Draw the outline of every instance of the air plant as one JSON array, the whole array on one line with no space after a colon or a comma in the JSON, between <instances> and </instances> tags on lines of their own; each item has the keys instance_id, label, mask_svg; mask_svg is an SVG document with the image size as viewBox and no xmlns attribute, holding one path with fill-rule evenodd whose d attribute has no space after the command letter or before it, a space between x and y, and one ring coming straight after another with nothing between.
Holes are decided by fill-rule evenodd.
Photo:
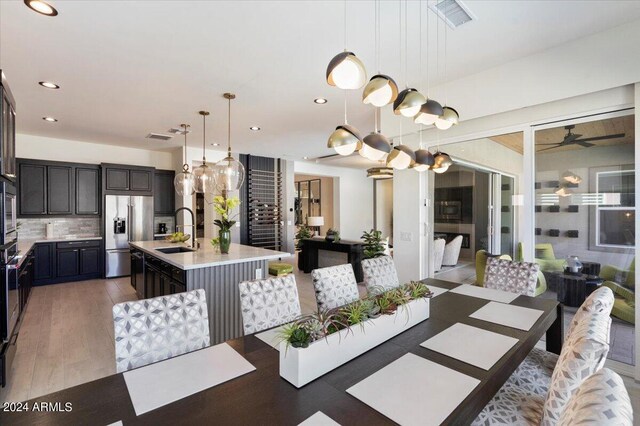
<instances>
[{"instance_id":1,"label":"air plant","mask_svg":"<svg viewBox=\"0 0 640 426\"><path fill-rule=\"evenodd\" d=\"M419 281L412 281L404 285L405 289L413 300L432 296L431 292L425 284Z\"/></svg>"},{"instance_id":2,"label":"air plant","mask_svg":"<svg viewBox=\"0 0 640 426\"><path fill-rule=\"evenodd\" d=\"M341 308L340 312L344 317L347 321L349 325L361 324L368 319L367 312L367 305L363 303L365 301L359 300L355 302L345 306Z\"/></svg>"},{"instance_id":3,"label":"air plant","mask_svg":"<svg viewBox=\"0 0 640 426\"><path fill-rule=\"evenodd\" d=\"M308 347L311 342L311 336L307 330L296 322L284 325L279 333L279 338L283 341L287 341L287 349L290 345L295 348L304 348Z\"/></svg>"}]
</instances>

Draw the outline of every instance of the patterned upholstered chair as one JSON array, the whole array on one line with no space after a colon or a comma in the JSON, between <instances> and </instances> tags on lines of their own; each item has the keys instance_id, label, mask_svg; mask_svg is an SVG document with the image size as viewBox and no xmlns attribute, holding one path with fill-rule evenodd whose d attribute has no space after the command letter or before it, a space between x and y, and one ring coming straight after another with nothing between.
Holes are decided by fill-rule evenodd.
<instances>
[{"instance_id":1,"label":"patterned upholstered chair","mask_svg":"<svg viewBox=\"0 0 640 426\"><path fill-rule=\"evenodd\" d=\"M542 349L534 348L531 352L509 378L509 382L526 390L535 393L543 395L547 394L553 371L558 360L558 355ZM600 313L606 316L610 315L614 302L614 296L610 289L602 287L592 293L579 308L573 318L569 326L567 333L567 342L571 339L574 333L574 329L582 320L582 318L591 313ZM609 343L609 336L607 336L607 343Z\"/></svg>"},{"instance_id":2,"label":"patterned upholstered chair","mask_svg":"<svg viewBox=\"0 0 640 426\"><path fill-rule=\"evenodd\" d=\"M509 260L497 258L488 258L484 279L484 287L516 293L528 296L535 296L539 267L536 263L522 262L514 262Z\"/></svg>"},{"instance_id":3,"label":"patterned upholstered chair","mask_svg":"<svg viewBox=\"0 0 640 426\"><path fill-rule=\"evenodd\" d=\"M285 276L253 281L246 281L239 284L240 302L243 321L243 327L245 335L254 333L290 322L294 320L301 315L301 311L296 283L294 275L290 274Z\"/></svg>"},{"instance_id":4,"label":"patterned upholstered chair","mask_svg":"<svg viewBox=\"0 0 640 426\"><path fill-rule=\"evenodd\" d=\"M359 299L359 294L353 268L351 264L340 265L312 270L311 275L316 294L316 300L319 311L324 310L331 309L351 303Z\"/></svg>"},{"instance_id":5,"label":"patterned upholstered chair","mask_svg":"<svg viewBox=\"0 0 640 426\"><path fill-rule=\"evenodd\" d=\"M433 244L434 260L434 272L439 272L442 268L442 264L444 253L446 242L444 238L439 238L434 240Z\"/></svg>"},{"instance_id":6,"label":"patterned upholstered chair","mask_svg":"<svg viewBox=\"0 0 640 426\"><path fill-rule=\"evenodd\" d=\"M392 258L389 256L381 256L376 258L366 259L362 261L363 275L365 285L368 291L372 291L376 289L384 289L386 290L398 287L400 283L398 277L396 268Z\"/></svg>"},{"instance_id":7,"label":"patterned upholstered chair","mask_svg":"<svg viewBox=\"0 0 640 426\"><path fill-rule=\"evenodd\" d=\"M118 373L173 357L209 346L210 342L208 314L205 293L203 289L154 298L127 302L114 305L112 310L114 323L116 366Z\"/></svg>"},{"instance_id":8,"label":"patterned upholstered chair","mask_svg":"<svg viewBox=\"0 0 640 426\"><path fill-rule=\"evenodd\" d=\"M445 245L443 256L442 265L445 266L456 266L458 262L459 257L463 240L463 236L458 235Z\"/></svg>"},{"instance_id":9,"label":"patterned upholstered chair","mask_svg":"<svg viewBox=\"0 0 640 426\"><path fill-rule=\"evenodd\" d=\"M559 426L568 426L580 424L587 424L603 426L631 426L633 422L633 411L630 399L621 377L611 370L604 368L586 379L571 398L559 421Z\"/></svg>"},{"instance_id":10,"label":"patterned upholstered chair","mask_svg":"<svg viewBox=\"0 0 640 426\"><path fill-rule=\"evenodd\" d=\"M474 425L511 424L542 424L543 426L556 425L567 408L570 399L586 378L602 368L608 352L609 346L607 342L610 324L610 317L602 313L586 313L574 328L572 337L565 342L552 376L549 391L544 395L531 392L508 381L504 385L473 422Z\"/></svg>"}]
</instances>

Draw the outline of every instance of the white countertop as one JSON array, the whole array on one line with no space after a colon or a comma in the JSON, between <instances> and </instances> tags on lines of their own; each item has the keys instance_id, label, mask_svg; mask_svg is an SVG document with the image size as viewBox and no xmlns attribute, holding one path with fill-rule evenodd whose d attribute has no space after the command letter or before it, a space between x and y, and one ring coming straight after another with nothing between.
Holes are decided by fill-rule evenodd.
<instances>
[{"instance_id":1,"label":"white countertop","mask_svg":"<svg viewBox=\"0 0 640 426\"><path fill-rule=\"evenodd\" d=\"M185 252L168 254L155 250L158 248L184 246L189 247L189 244L181 243L170 243L166 241L158 240L153 241L144 241L130 242L130 246L138 249L172 265L184 270L188 270L260 260L266 260L277 259L292 256L287 252L282 252L237 244L231 244L230 249L228 254L222 254L212 246L208 240L201 241L201 248L193 252Z\"/></svg>"}]
</instances>

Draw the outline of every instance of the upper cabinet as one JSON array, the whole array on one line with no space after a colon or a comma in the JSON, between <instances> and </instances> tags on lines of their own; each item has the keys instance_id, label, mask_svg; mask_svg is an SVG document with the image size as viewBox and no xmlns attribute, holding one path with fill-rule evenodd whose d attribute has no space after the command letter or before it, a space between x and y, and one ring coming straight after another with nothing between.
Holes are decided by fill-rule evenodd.
<instances>
[{"instance_id":1,"label":"upper cabinet","mask_svg":"<svg viewBox=\"0 0 640 426\"><path fill-rule=\"evenodd\" d=\"M174 180L175 172L172 170L156 170L154 177L154 215L173 215L175 210L175 199Z\"/></svg>"},{"instance_id":2,"label":"upper cabinet","mask_svg":"<svg viewBox=\"0 0 640 426\"><path fill-rule=\"evenodd\" d=\"M122 195L152 195L153 191L154 175L155 168L110 164L102 164L102 168L104 176L104 182L105 194Z\"/></svg>"},{"instance_id":3,"label":"upper cabinet","mask_svg":"<svg viewBox=\"0 0 640 426\"><path fill-rule=\"evenodd\" d=\"M15 149L16 108L15 101L10 90L4 73L0 69L0 153L1 157L0 166L0 174L6 178L14 180L16 176Z\"/></svg>"},{"instance_id":4,"label":"upper cabinet","mask_svg":"<svg viewBox=\"0 0 640 426\"><path fill-rule=\"evenodd\" d=\"M98 166L91 165L23 159L18 159L18 216L23 217L46 216L68 216L72 215L85 216L97 216L101 214L100 205L100 170Z\"/></svg>"}]
</instances>

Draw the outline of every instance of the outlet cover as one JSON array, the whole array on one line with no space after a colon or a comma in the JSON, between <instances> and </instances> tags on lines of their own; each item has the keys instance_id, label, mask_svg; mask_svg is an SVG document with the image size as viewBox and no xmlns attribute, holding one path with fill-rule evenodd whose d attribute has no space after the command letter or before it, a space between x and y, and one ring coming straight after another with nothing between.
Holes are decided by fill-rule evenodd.
<instances>
[{"instance_id":1,"label":"outlet cover","mask_svg":"<svg viewBox=\"0 0 640 426\"><path fill-rule=\"evenodd\" d=\"M263 279L263 275L262 268L257 268L255 271L255 278L256 280L261 279Z\"/></svg>"}]
</instances>

